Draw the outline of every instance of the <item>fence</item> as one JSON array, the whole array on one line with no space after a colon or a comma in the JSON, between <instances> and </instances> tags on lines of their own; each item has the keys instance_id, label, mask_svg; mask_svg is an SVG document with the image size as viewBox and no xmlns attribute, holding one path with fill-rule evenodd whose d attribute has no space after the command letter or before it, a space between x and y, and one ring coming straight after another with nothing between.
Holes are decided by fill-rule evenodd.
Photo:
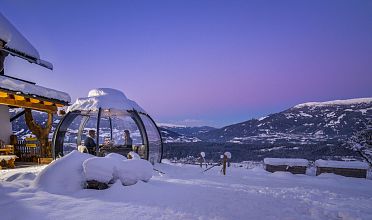
<instances>
[{"instance_id":1,"label":"fence","mask_svg":"<svg viewBox=\"0 0 372 220\"><path fill-rule=\"evenodd\" d=\"M18 140L16 145L15 146L15 153L18 157L17 161L28 162L38 162L38 158L42 157L41 156L41 148L39 142L36 147L27 147L26 145L26 141L22 140Z\"/></svg>"}]
</instances>

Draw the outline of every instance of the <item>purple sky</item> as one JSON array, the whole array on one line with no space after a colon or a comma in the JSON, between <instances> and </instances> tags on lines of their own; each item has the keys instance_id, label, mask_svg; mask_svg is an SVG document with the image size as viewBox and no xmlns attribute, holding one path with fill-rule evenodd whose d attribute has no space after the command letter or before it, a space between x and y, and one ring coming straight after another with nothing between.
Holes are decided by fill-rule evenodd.
<instances>
[{"instance_id":1,"label":"purple sky","mask_svg":"<svg viewBox=\"0 0 372 220\"><path fill-rule=\"evenodd\" d=\"M53 63L56 70L50 71L15 58L7 59L7 74L31 80L41 85L68 92L73 99L86 96L90 88L107 87L120 89L130 98L136 101L158 121L163 122L194 125L210 125L219 127L280 111L302 102L367 97L372 97L372 1L333 0L305 1L205 1L201 0L137 1L79 1L1 0L0 12L10 20L38 50L42 58Z\"/></svg>"}]
</instances>

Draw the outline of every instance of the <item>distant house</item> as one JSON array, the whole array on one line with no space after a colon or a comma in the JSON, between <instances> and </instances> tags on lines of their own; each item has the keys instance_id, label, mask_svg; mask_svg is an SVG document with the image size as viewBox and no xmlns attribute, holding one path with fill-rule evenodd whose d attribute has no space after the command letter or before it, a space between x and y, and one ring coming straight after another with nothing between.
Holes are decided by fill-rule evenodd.
<instances>
[{"instance_id":1,"label":"distant house","mask_svg":"<svg viewBox=\"0 0 372 220\"><path fill-rule=\"evenodd\" d=\"M264 158L264 160L265 170L269 172L278 172L276 171L290 172L294 174L306 174L306 170L309 163L309 161L305 159L287 158Z\"/></svg>"}]
</instances>

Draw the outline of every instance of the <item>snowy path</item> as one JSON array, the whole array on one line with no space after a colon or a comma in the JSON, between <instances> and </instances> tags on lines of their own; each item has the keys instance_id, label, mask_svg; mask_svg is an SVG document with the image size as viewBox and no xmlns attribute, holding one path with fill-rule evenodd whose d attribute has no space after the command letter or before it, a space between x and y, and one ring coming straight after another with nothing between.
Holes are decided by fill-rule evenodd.
<instances>
[{"instance_id":1,"label":"snowy path","mask_svg":"<svg viewBox=\"0 0 372 220\"><path fill-rule=\"evenodd\" d=\"M30 187L35 176L43 167L6 171L1 171L0 182L0 207L1 219L96 219L235 219L372 219L372 180L349 178L333 175L322 175L317 177L284 173L268 173L260 168L249 169L235 168L228 169L228 176L220 176L218 167L203 174L200 168L193 166L181 166L162 164L156 167L165 172L162 176L157 174L147 183L140 182L135 185L125 187L117 183L107 190L100 191L90 190L83 190L67 195L53 194Z\"/></svg>"}]
</instances>

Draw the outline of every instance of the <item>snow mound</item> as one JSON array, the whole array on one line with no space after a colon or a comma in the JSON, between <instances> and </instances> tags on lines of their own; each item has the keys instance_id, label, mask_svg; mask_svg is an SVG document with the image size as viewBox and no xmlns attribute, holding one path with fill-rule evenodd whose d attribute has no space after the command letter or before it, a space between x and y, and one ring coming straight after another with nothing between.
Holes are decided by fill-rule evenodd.
<instances>
[{"instance_id":1,"label":"snow mound","mask_svg":"<svg viewBox=\"0 0 372 220\"><path fill-rule=\"evenodd\" d=\"M109 158L114 158L118 160L126 160L128 159L124 156L120 154L114 153L110 153L104 157Z\"/></svg>"},{"instance_id":2,"label":"snow mound","mask_svg":"<svg viewBox=\"0 0 372 220\"><path fill-rule=\"evenodd\" d=\"M94 157L88 159L83 162L83 171L84 169L85 178L87 181L91 180L95 180L103 183L107 183L114 178L114 170L117 165L118 160L108 157Z\"/></svg>"},{"instance_id":3,"label":"snow mound","mask_svg":"<svg viewBox=\"0 0 372 220\"><path fill-rule=\"evenodd\" d=\"M264 164L266 164L276 166L282 165L291 166L308 166L309 162L308 160L304 159L286 158L264 158Z\"/></svg>"},{"instance_id":4,"label":"snow mound","mask_svg":"<svg viewBox=\"0 0 372 220\"><path fill-rule=\"evenodd\" d=\"M8 47L24 53L34 58L40 59L39 53L38 52L31 44L14 26L0 13L0 39L5 41L6 42Z\"/></svg>"},{"instance_id":5,"label":"snow mound","mask_svg":"<svg viewBox=\"0 0 372 220\"><path fill-rule=\"evenodd\" d=\"M337 168L342 168L359 169L368 169L369 167L368 163L357 161L339 161L325 160L321 160L321 159L315 161L315 165L318 167L322 167Z\"/></svg>"},{"instance_id":6,"label":"snow mound","mask_svg":"<svg viewBox=\"0 0 372 220\"><path fill-rule=\"evenodd\" d=\"M50 164L44 169L40 172L34 181L33 186L44 190L51 193L62 194L76 191L82 189L82 186L85 180L83 176L83 162L88 159L94 157L93 155L81 153L75 150L60 159L54 161Z\"/></svg>"},{"instance_id":7,"label":"snow mound","mask_svg":"<svg viewBox=\"0 0 372 220\"><path fill-rule=\"evenodd\" d=\"M79 152L75 150L63 157L53 162L40 172L32 184L33 187L42 189L48 192L56 194L68 194L83 189L84 183L90 180L94 180L105 183L114 182L119 179L123 185L132 185L140 181L148 181L152 178L153 170L152 164L146 160L140 159L135 159L129 160L125 157L116 153L112 153L104 157L96 157L92 155ZM10 181L22 178L31 178L32 176L16 176L7 178Z\"/></svg>"},{"instance_id":8,"label":"snow mound","mask_svg":"<svg viewBox=\"0 0 372 220\"><path fill-rule=\"evenodd\" d=\"M106 157L96 157L90 158L83 162L85 181L94 180L105 183L114 182L119 179L123 185L131 185L135 184L139 181L143 181L147 182L152 178L153 168L150 162L139 158L138 154L133 152L134 159L129 160L125 157L119 154L113 153L108 154Z\"/></svg>"},{"instance_id":9,"label":"snow mound","mask_svg":"<svg viewBox=\"0 0 372 220\"><path fill-rule=\"evenodd\" d=\"M297 105L292 108L314 107L320 107L336 105L347 105L368 103L372 103L372 98L359 98L355 99L339 100L338 100L323 102L309 102Z\"/></svg>"},{"instance_id":10,"label":"snow mound","mask_svg":"<svg viewBox=\"0 0 372 220\"><path fill-rule=\"evenodd\" d=\"M150 180L152 176L153 172L153 167L151 163L149 161L141 159L133 159L131 160L126 160L122 162L124 166L117 167L117 175L123 185L131 185L135 184L139 181L144 181L146 182Z\"/></svg>"},{"instance_id":11,"label":"snow mound","mask_svg":"<svg viewBox=\"0 0 372 220\"><path fill-rule=\"evenodd\" d=\"M145 113L145 111L135 102L127 98L124 93L118 90L109 88L97 88L89 91L88 97L84 98L78 98L75 103L68 107L68 111L73 111L77 110L84 111L93 110L91 111L96 111L100 108L105 109L122 110L126 111L135 109L134 110Z\"/></svg>"}]
</instances>

